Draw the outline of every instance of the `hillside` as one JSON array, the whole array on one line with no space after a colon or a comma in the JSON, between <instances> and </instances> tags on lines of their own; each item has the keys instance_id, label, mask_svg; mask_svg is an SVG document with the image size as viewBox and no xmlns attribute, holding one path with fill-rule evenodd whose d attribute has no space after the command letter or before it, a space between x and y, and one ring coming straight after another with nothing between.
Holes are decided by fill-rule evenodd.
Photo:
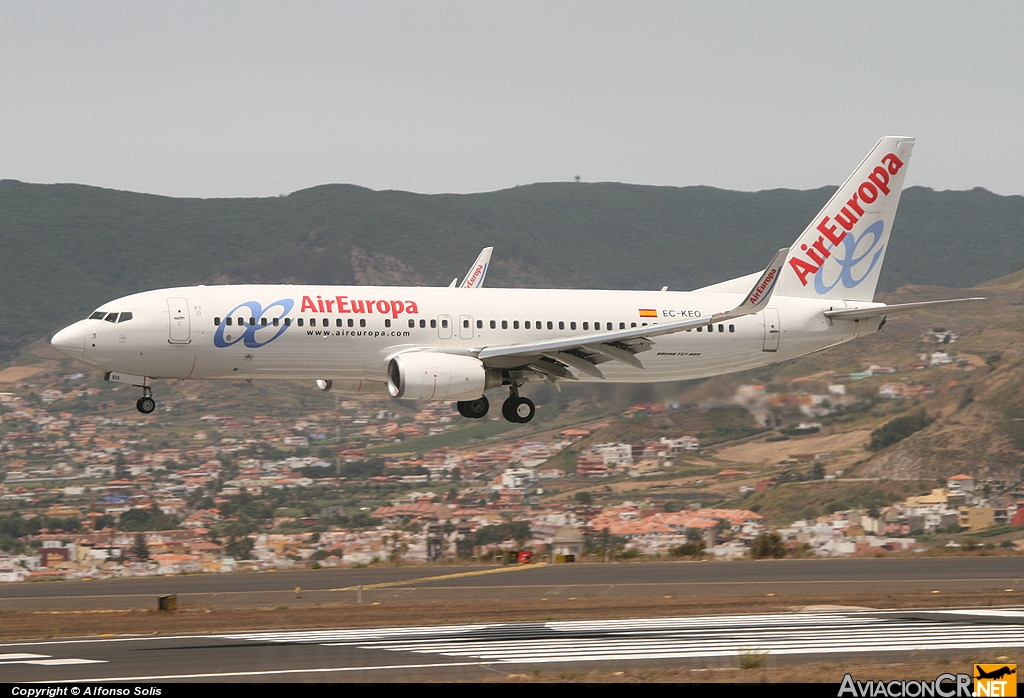
<instances>
[{"instance_id":1,"label":"hillside","mask_svg":"<svg viewBox=\"0 0 1024 698\"><path fill-rule=\"evenodd\" d=\"M350 185L324 185L280 197L252 199L177 199L75 185L37 185L0 180L0 276L0 362L10 359L31 340L47 335L113 297L147 289L199 283L271 282L444 284L464 272L481 246L496 246L488 285L608 288L694 288L759 269L776 248L790 243L834 190L830 186L808 191L777 190L747 193L703 187L674 188L615 184L542 183L496 192L467 195L423 195L394 191L374 191ZM984 190L938 192L919 187L906 190L881 278L882 291L910 283L968 287L1024 267L1024 196L997 196Z\"/></svg>"}]
</instances>

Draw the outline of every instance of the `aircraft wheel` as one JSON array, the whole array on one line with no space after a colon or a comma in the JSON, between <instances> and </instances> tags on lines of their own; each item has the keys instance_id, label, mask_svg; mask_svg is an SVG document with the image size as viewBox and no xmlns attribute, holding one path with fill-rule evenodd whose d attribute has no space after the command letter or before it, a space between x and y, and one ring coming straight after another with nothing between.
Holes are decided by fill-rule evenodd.
<instances>
[{"instance_id":1,"label":"aircraft wheel","mask_svg":"<svg viewBox=\"0 0 1024 698\"><path fill-rule=\"evenodd\" d=\"M459 413L462 417L470 418L470 414L467 411L467 401L457 401L456 405Z\"/></svg>"},{"instance_id":2,"label":"aircraft wheel","mask_svg":"<svg viewBox=\"0 0 1024 698\"><path fill-rule=\"evenodd\" d=\"M155 410L156 406L155 400L147 395L138 399L137 403L136 403L138 411L144 414L150 414Z\"/></svg>"},{"instance_id":3,"label":"aircraft wheel","mask_svg":"<svg viewBox=\"0 0 1024 698\"><path fill-rule=\"evenodd\" d=\"M511 397L503 403L502 412L506 420L516 423L526 423L532 420L535 414L535 406L533 402L527 398L523 397Z\"/></svg>"},{"instance_id":4,"label":"aircraft wheel","mask_svg":"<svg viewBox=\"0 0 1024 698\"><path fill-rule=\"evenodd\" d=\"M476 419L484 418L489 410L489 402L485 395L475 400L465 401L465 416Z\"/></svg>"}]
</instances>

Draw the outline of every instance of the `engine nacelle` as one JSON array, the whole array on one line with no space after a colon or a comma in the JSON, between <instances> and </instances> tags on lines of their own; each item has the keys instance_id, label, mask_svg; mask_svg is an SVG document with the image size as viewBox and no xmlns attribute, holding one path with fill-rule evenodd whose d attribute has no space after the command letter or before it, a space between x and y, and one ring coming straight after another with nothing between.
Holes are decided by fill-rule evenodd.
<instances>
[{"instance_id":1,"label":"engine nacelle","mask_svg":"<svg viewBox=\"0 0 1024 698\"><path fill-rule=\"evenodd\" d=\"M500 374L487 370L479 359L439 352L417 351L397 355L391 360L388 367L388 391L394 397L407 399L468 400L479 398L485 390L501 384Z\"/></svg>"}]
</instances>

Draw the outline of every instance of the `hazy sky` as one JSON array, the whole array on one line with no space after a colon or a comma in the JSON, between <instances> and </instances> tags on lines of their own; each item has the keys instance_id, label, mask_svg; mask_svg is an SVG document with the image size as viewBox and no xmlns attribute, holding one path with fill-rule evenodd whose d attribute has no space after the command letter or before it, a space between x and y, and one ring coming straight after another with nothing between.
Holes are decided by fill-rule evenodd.
<instances>
[{"instance_id":1,"label":"hazy sky","mask_svg":"<svg viewBox=\"0 0 1024 698\"><path fill-rule=\"evenodd\" d=\"M705 184L734 189L809 188L842 182L881 135L912 135L918 138L907 182L942 189L985 187L1001 194L1024 194L1024 2L854 2L469 2L18 2L0 3L0 177L35 182L75 182L158 194L206 197L276 195L331 181L428 193L487 191L540 181L613 181L665 185Z\"/></svg>"}]
</instances>

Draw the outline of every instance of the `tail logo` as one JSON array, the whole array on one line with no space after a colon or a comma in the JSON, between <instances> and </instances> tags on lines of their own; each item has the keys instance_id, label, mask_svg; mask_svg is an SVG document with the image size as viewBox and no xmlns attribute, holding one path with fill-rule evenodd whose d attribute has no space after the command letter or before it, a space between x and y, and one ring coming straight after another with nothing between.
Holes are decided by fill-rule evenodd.
<instances>
[{"instance_id":1,"label":"tail logo","mask_svg":"<svg viewBox=\"0 0 1024 698\"><path fill-rule=\"evenodd\" d=\"M826 286L825 279L826 268L832 265L823 264L814 275L814 285L816 293L825 295L841 282L846 289L851 289L861 284L871 273L883 254L885 246L879 244L883 237L884 221L879 220L868 227L855 240L852 234L844 237L842 250L846 254L841 258L838 253L830 257L840 269L832 283ZM855 271L870 257L867 267L857 278ZM865 247L864 242L871 235L870 244Z\"/></svg>"},{"instance_id":2,"label":"tail logo","mask_svg":"<svg viewBox=\"0 0 1024 698\"><path fill-rule=\"evenodd\" d=\"M857 263L848 261L867 232L863 233L852 246L848 236L865 212L863 204L869 205L891 193L889 186L891 176L896 175L904 164L894 153L889 153L881 158L881 165L875 167L833 218L825 215L815 228L821 233L816 240L809 245L801 243L800 248L806 255L807 259L793 255L788 261L803 286L807 285L809 276L814 275L817 291L822 294L821 271L840 244L845 242L847 253L847 263L839 262L845 270ZM850 279L844 279L844 285L848 288L858 285L864 277L850 285L846 282L853 277L848 275ZM880 229L872 244L873 248L882 235Z\"/></svg>"}]
</instances>

